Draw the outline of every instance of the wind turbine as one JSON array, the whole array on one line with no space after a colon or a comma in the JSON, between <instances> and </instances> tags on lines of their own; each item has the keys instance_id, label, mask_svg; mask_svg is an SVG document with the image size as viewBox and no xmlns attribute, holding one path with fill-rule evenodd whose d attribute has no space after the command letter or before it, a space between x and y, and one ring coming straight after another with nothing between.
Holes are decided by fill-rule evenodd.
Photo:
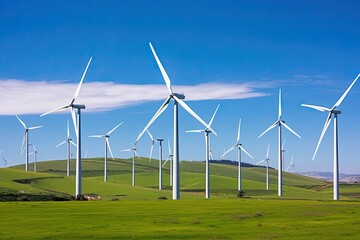
<instances>
[{"instance_id":1,"label":"wind turbine","mask_svg":"<svg viewBox=\"0 0 360 240\"><path fill-rule=\"evenodd\" d=\"M238 130L237 139L235 145L234 145L224 153L221 157L223 157L228 153L237 148L238 148L238 191L240 191L242 190L241 181L241 151L244 151L249 157L253 159L253 157L245 150L240 142L240 136L241 118L239 121Z\"/></svg>"},{"instance_id":2,"label":"wind turbine","mask_svg":"<svg viewBox=\"0 0 360 240\"><path fill-rule=\"evenodd\" d=\"M183 100L186 97L182 94L174 93L171 87L171 83L170 79L160 61L151 43L149 43L150 47L163 77L166 85L169 92L169 95L161 106L151 119L144 129L139 135L135 142L135 144L158 117L165 111L168 106L171 99L175 100L174 101L174 143L173 166L173 199L175 200L180 198L180 186L179 163L179 148L178 125L178 106L179 104L190 114L206 127L208 126Z\"/></svg>"},{"instance_id":3,"label":"wind turbine","mask_svg":"<svg viewBox=\"0 0 360 240\"><path fill-rule=\"evenodd\" d=\"M105 140L105 149L104 166L104 182L107 182L108 178L107 171L107 161L108 149L110 153L113 160L114 160L114 157L112 153L109 140L110 134L116 130L119 126L123 124L123 121L116 126L105 134L103 135L92 135L88 137L95 138L104 138Z\"/></svg>"},{"instance_id":4,"label":"wind turbine","mask_svg":"<svg viewBox=\"0 0 360 240\"><path fill-rule=\"evenodd\" d=\"M32 130L37 129L42 127L44 126L27 127L25 123L16 115L17 118L22 125L24 127L25 131L22 144L22 146L21 151L22 153L25 146L26 157L25 166L25 170L28 171L29 157L29 130ZM25 141L25 145L24 147L24 143Z\"/></svg>"},{"instance_id":5,"label":"wind turbine","mask_svg":"<svg viewBox=\"0 0 360 240\"><path fill-rule=\"evenodd\" d=\"M147 129L147 132L152 141L150 155L150 161L151 161L153 149L155 142L159 142L159 190L162 190L162 143L163 139L159 138L156 138L154 139L150 132Z\"/></svg>"},{"instance_id":6,"label":"wind turbine","mask_svg":"<svg viewBox=\"0 0 360 240\"><path fill-rule=\"evenodd\" d=\"M333 115L334 121L334 163L333 182L334 180L333 189L333 194L334 200L338 200L339 198L339 184L338 151L338 119L337 121L338 114L341 114L339 107L351 89L358 79L360 75L359 73L348 88L338 100L332 108L328 108L319 106L305 104L301 104L302 106L314 109L323 112L325 111L329 113L327 117L321 134L315 151L312 160L314 160L322 140L331 122L331 119Z\"/></svg>"},{"instance_id":7,"label":"wind turbine","mask_svg":"<svg viewBox=\"0 0 360 240\"><path fill-rule=\"evenodd\" d=\"M189 130L185 132L205 133L205 145L206 155L205 153L206 161L206 181L205 196L207 199L210 198L210 168L209 163L211 151L210 148L210 133L215 133L213 134L217 135L215 131L211 130L211 126L215 116L217 112L220 105L219 103L209 123L205 129L201 130Z\"/></svg>"},{"instance_id":8,"label":"wind turbine","mask_svg":"<svg viewBox=\"0 0 360 240\"><path fill-rule=\"evenodd\" d=\"M76 134L77 140L76 147L77 145L76 167L76 198L77 196L82 194L82 178L81 173L82 175L81 166L81 109L85 109L85 105L83 104L75 104L75 101L79 94L80 90L81 87L89 66L92 60L92 56L88 62L79 84L73 97L69 104L65 105L49 111L40 115L40 116L44 116L55 112L61 111L65 109L70 108Z\"/></svg>"},{"instance_id":9,"label":"wind turbine","mask_svg":"<svg viewBox=\"0 0 360 240\"><path fill-rule=\"evenodd\" d=\"M29 155L30 155L34 154L34 172L37 172L37 154L38 152L34 144L32 144L28 145L33 147L33 152L30 153Z\"/></svg>"},{"instance_id":10,"label":"wind turbine","mask_svg":"<svg viewBox=\"0 0 360 240\"><path fill-rule=\"evenodd\" d=\"M6 168L7 162L7 161L3 156L4 165Z\"/></svg>"},{"instance_id":11,"label":"wind turbine","mask_svg":"<svg viewBox=\"0 0 360 240\"><path fill-rule=\"evenodd\" d=\"M269 152L270 144L268 144L267 152L266 155L265 159L264 159L261 161L257 163L257 165L261 163L266 162L266 190L269 190L269 159L270 161L269 156Z\"/></svg>"},{"instance_id":12,"label":"wind turbine","mask_svg":"<svg viewBox=\"0 0 360 240\"><path fill-rule=\"evenodd\" d=\"M67 143L67 176L70 176L70 167L71 151L71 144L73 144L76 148L76 145L72 140L70 137L69 122L68 120L67 123L67 136L65 140L57 145L56 148L66 143Z\"/></svg>"},{"instance_id":13,"label":"wind turbine","mask_svg":"<svg viewBox=\"0 0 360 240\"><path fill-rule=\"evenodd\" d=\"M171 151L169 139L168 142L168 154L169 154L167 159L162 166L163 168L165 165L169 160L170 168L169 166L170 182L170 186L172 186L172 174L173 176L172 172L173 168L172 170L173 155Z\"/></svg>"},{"instance_id":14,"label":"wind turbine","mask_svg":"<svg viewBox=\"0 0 360 240\"><path fill-rule=\"evenodd\" d=\"M292 173L294 173L294 169L293 156L292 156L290 164L286 170L287 172L291 167L292 169Z\"/></svg>"},{"instance_id":15,"label":"wind turbine","mask_svg":"<svg viewBox=\"0 0 360 240\"><path fill-rule=\"evenodd\" d=\"M274 123L267 129L257 138L259 138L269 131L277 126L278 126L278 196L282 196L282 168L283 170L282 163L283 163L282 156L282 145L281 147L282 139L282 126L283 126L299 138L302 138L286 124L284 120L281 119L282 114L281 99L281 88L279 91L279 105L278 120Z\"/></svg>"},{"instance_id":16,"label":"wind turbine","mask_svg":"<svg viewBox=\"0 0 360 240\"><path fill-rule=\"evenodd\" d=\"M136 150L137 150L135 146L135 145L134 143L133 147L132 147L128 149L122 150L122 152L131 151L133 153L132 166L132 186L135 186L135 157L136 155L139 159L139 155L138 155Z\"/></svg>"}]
</instances>

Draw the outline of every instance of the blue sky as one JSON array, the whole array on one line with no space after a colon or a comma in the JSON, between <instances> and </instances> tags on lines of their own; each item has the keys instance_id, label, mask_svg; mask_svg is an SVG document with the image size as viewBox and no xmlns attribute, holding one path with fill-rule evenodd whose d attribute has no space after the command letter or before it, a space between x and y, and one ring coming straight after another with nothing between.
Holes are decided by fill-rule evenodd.
<instances>
[{"instance_id":1,"label":"blue sky","mask_svg":"<svg viewBox=\"0 0 360 240\"><path fill-rule=\"evenodd\" d=\"M256 159L251 161L246 155L242 161L256 163L265 157L267 146L270 142L270 166L277 167L277 131L273 130L260 139L256 138L277 119L277 94L280 87L283 92L283 118L289 126L302 136L300 140L285 130L283 137L287 139L285 150L286 168L294 155L295 171L332 171L333 159L332 126L328 129L315 160L311 160L327 114L301 107L301 103L332 107L360 71L360 17L357 11L360 7L358 1L308 1L304 2L288 1L57 1L0 1L0 94L1 98L0 119L0 149L5 150L2 154L11 165L23 163L25 157L19 158L23 129L14 115L18 113L28 126L45 125L30 133L30 142L36 144L41 160L66 158L65 147L55 148L66 136L66 121L71 118L69 112L39 118L41 113L69 102L74 93L89 58L94 57L77 101L87 104L82 118L83 154L88 153L88 157L103 157L103 141L87 137L107 132L120 122L125 122L110 138L113 153L117 157L127 158L131 155L120 150L131 147L137 136L167 96L167 90L148 43L152 43L169 76L176 91L184 93L189 106L208 122L217 105L222 104L212 126L219 136L212 136L212 152L215 158L220 156L224 150L235 143L238 119L242 118L241 143ZM339 145L340 171L346 173L360 173L358 109L360 101L360 87L358 82L341 105L342 113L339 117ZM184 131L203 127L184 110L180 110L180 158L184 160L205 160L204 136ZM149 128L154 136L172 140L172 106ZM150 140L146 134L138 144L138 153L143 156L149 156ZM237 155L233 152L227 158L235 160Z\"/></svg>"}]
</instances>

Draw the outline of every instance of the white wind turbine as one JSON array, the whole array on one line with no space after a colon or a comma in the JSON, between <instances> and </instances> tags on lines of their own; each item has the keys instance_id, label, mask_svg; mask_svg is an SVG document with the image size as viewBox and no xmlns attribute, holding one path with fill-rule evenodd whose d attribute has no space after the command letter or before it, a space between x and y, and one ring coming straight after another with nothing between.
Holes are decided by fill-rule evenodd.
<instances>
[{"instance_id":1,"label":"white wind turbine","mask_svg":"<svg viewBox=\"0 0 360 240\"><path fill-rule=\"evenodd\" d=\"M116 126L105 134L103 135L92 135L88 137L95 138L104 138L105 140L105 149L104 166L104 182L107 182L108 178L107 169L107 163L108 149L110 153L113 160L114 160L114 157L112 153L109 140L110 134L116 130L119 126L123 124L123 121Z\"/></svg>"},{"instance_id":2,"label":"white wind turbine","mask_svg":"<svg viewBox=\"0 0 360 240\"><path fill-rule=\"evenodd\" d=\"M76 148L76 145L72 140L70 137L69 122L68 120L67 123L67 136L65 140L57 145L56 148L66 143L67 143L67 176L70 176L70 167L71 151L71 144L73 144Z\"/></svg>"},{"instance_id":3,"label":"white wind turbine","mask_svg":"<svg viewBox=\"0 0 360 240\"><path fill-rule=\"evenodd\" d=\"M269 152L270 144L268 144L267 152L266 155L265 159L264 159L261 161L257 163L257 165L262 163L265 162L266 162L266 190L269 190L269 159L270 161L269 156Z\"/></svg>"},{"instance_id":4,"label":"white wind turbine","mask_svg":"<svg viewBox=\"0 0 360 240\"><path fill-rule=\"evenodd\" d=\"M292 169L292 173L294 173L294 169L293 156L292 156L290 164L286 170L287 172L291 167Z\"/></svg>"},{"instance_id":5,"label":"white wind turbine","mask_svg":"<svg viewBox=\"0 0 360 240\"><path fill-rule=\"evenodd\" d=\"M284 147L286 142L286 138L283 142L281 149L282 155L282 168L283 166L282 171L284 171L285 161L285 148Z\"/></svg>"},{"instance_id":6,"label":"white wind turbine","mask_svg":"<svg viewBox=\"0 0 360 240\"><path fill-rule=\"evenodd\" d=\"M249 157L253 159L253 157L245 150L240 142L240 134L241 122L241 118L239 121L238 130L237 139L235 145L234 145L224 153L221 157L221 158L225 156L228 153L237 148L238 148L238 191L240 191L242 190L241 179L241 151L244 151Z\"/></svg>"},{"instance_id":7,"label":"white wind turbine","mask_svg":"<svg viewBox=\"0 0 360 240\"><path fill-rule=\"evenodd\" d=\"M163 167L165 166L168 161L169 161L170 166L169 168L170 182L170 186L172 186L172 179L173 181L172 177L173 173L172 175L172 169L173 155L171 151L169 139L168 142L168 157L167 159L162 166Z\"/></svg>"},{"instance_id":8,"label":"white wind turbine","mask_svg":"<svg viewBox=\"0 0 360 240\"><path fill-rule=\"evenodd\" d=\"M7 161L3 156L4 166L5 168L7 164Z\"/></svg>"},{"instance_id":9,"label":"white wind turbine","mask_svg":"<svg viewBox=\"0 0 360 240\"><path fill-rule=\"evenodd\" d=\"M159 138L156 138L154 139L150 132L147 129L147 132L152 141L150 153L150 157L149 160L151 161L153 150L153 149L155 142L159 142L159 190L162 190L162 143L163 139Z\"/></svg>"},{"instance_id":10,"label":"white wind turbine","mask_svg":"<svg viewBox=\"0 0 360 240\"><path fill-rule=\"evenodd\" d=\"M209 163L211 151L210 148L210 133L215 133L213 134L217 135L215 131L211 130L211 126L215 116L217 112L220 105L219 103L209 123L205 129L201 130L189 130L185 132L205 133L205 145L206 155L205 153L206 160L205 158L206 164L206 179L205 196L207 199L210 198L210 168Z\"/></svg>"},{"instance_id":11,"label":"white wind turbine","mask_svg":"<svg viewBox=\"0 0 360 240\"><path fill-rule=\"evenodd\" d=\"M22 125L25 129L25 131L22 143L21 151L22 153L25 146L26 161L25 162L25 170L28 171L29 157L29 130L32 130L43 127L44 126L27 127L25 123L16 115L17 118Z\"/></svg>"},{"instance_id":12,"label":"white wind turbine","mask_svg":"<svg viewBox=\"0 0 360 240\"><path fill-rule=\"evenodd\" d=\"M85 109L85 105L83 104L75 104L75 101L79 94L80 90L81 87L89 66L92 60L92 56L88 62L79 84L73 97L69 104L62 106L42 114L39 116L43 116L56 112L61 111L65 109L70 108L76 134L77 140L76 144L77 148L76 165L76 191L75 195L76 197L81 194L82 194L82 178L81 173L82 175L81 166L81 109Z\"/></svg>"},{"instance_id":13,"label":"white wind turbine","mask_svg":"<svg viewBox=\"0 0 360 240\"><path fill-rule=\"evenodd\" d=\"M282 128L280 127L284 126L287 129L292 133L298 137L302 138L286 124L284 120L281 119L282 112L281 105L281 88L279 91L279 105L278 120L274 123L267 129L257 138L259 138L264 135L264 134L277 126L278 126L278 196L282 196L282 168L283 170L282 163L282 145L281 147L282 139Z\"/></svg>"},{"instance_id":14,"label":"white wind turbine","mask_svg":"<svg viewBox=\"0 0 360 240\"><path fill-rule=\"evenodd\" d=\"M33 147L33 152L29 153L29 155L35 154L34 155L34 172L37 172L37 156L38 152L34 144L32 144L28 145Z\"/></svg>"},{"instance_id":15,"label":"white wind turbine","mask_svg":"<svg viewBox=\"0 0 360 240\"><path fill-rule=\"evenodd\" d=\"M139 154L138 156L136 149L137 150L135 146L135 143L134 146L129 149L122 150L122 152L131 151L133 153L132 166L132 186L135 186L135 182L136 184L135 179L136 181L135 176L135 156L139 158Z\"/></svg>"},{"instance_id":16,"label":"white wind turbine","mask_svg":"<svg viewBox=\"0 0 360 240\"><path fill-rule=\"evenodd\" d=\"M158 110L151 119L144 129L139 135L135 142L135 144L142 136L155 120L165 111L168 106L171 99L175 100L174 101L174 143L173 166L173 199L175 200L180 198L180 186L179 163L179 148L178 125L178 103L190 114L206 127L208 126L183 100L186 97L182 94L174 93L171 87L171 83L170 79L160 61L151 43L149 43L151 49L165 82L170 95L167 98Z\"/></svg>"},{"instance_id":17,"label":"white wind turbine","mask_svg":"<svg viewBox=\"0 0 360 240\"><path fill-rule=\"evenodd\" d=\"M333 188L333 194L334 200L338 200L339 198L339 179L338 156L338 122L337 120L338 114L341 114L339 107L351 89L358 79L360 75L359 73L357 76L348 88L338 100L332 108L328 108L319 106L305 104L301 104L302 106L315 109L316 110L323 112L325 111L329 113L327 117L321 134L315 151L312 160L314 160L321 142L331 122L331 119L333 115L334 121L334 162L333 183L334 181Z\"/></svg>"}]
</instances>

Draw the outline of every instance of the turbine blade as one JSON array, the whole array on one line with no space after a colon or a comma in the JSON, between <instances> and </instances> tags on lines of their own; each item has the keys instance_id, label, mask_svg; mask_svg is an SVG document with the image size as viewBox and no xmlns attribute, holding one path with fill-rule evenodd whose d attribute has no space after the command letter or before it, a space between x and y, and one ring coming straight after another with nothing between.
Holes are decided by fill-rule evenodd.
<instances>
[{"instance_id":1,"label":"turbine blade","mask_svg":"<svg viewBox=\"0 0 360 240\"><path fill-rule=\"evenodd\" d=\"M301 104L301 106L314 109L320 111L328 111L328 112L332 110L330 109L325 107L313 105L305 104Z\"/></svg>"},{"instance_id":2,"label":"turbine blade","mask_svg":"<svg viewBox=\"0 0 360 240\"><path fill-rule=\"evenodd\" d=\"M225 152L224 151L223 156L222 154L220 158L222 158L228 153L236 148L237 144L233 146Z\"/></svg>"},{"instance_id":3,"label":"turbine blade","mask_svg":"<svg viewBox=\"0 0 360 240\"><path fill-rule=\"evenodd\" d=\"M188 130L184 132L195 133L201 133L205 131L203 130Z\"/></svg>"},{"instance_id":4,"label":"turbine blade","mask_svg":"<svg viewBox=\"0 0 360 240\"><path fill-rule=\"evenodd\" d=\"M169 149L168 153L169 151L169 156L173 154L171 152L170 143L168 139L168 151Z\"/></svg>"},{"instance_id":5,"label":"turbine blade","mask_svg":"<svg viewBox=\"0 0 360 240\"><path fill-rule=\"evenodd\" d=\"M74 126L74 128L76 136L78 135L77 126L77 120L75 111L72 107L70 110L71 110L71 114Z\"/></svg>"},{"instance_id":6,"label":"turbine blade","mask_svg":"<svg viewBox=\"0 0 360 240\"><path fill-rule=\"evenodd\" d=\"M240 136L241 122L241 117L239 120L238 131L237 138L237 142L238 144L240 140Z\"/></svg>"},{"instance_id":7,"label":"turbine blade","mask_svg":"<svg viewBox=\"0 0 360 240\"><path fill-rule=\"evenodd\" d=\"M135 154L136 157L139 158L140 158L136 150L133 150Z\"/></svg>"},{"instance_id":8,"label":"turbine blade","mask_svg":"<svg viewBox=\"0 0 360 240\"><path fill-rule=\"evenodd\" d=\"M134 145L135 145L145 132L159 116L165 111L168 106L169 102L171 98L170 96L169 96L160 107L158 110L154 115L146 126L141 133L140 133L135 141Z\"/></svg>"},{"instance_id":9,"label":"turbine blade","mask_svg":"<svg viewBox=\"0 0 360 240\"><path fill-rule=\"evenodd\" d=\"M86 74L89 66L92 60L92 57L90 57L90 58L84 72L82 76L79 84L73 97L70 105L74 103L79 94L80 90L81 87Z\"/></svg>"},{"instance_id":10,"label":"turbine blade","mask_svg":"<svg viewBox=\"0 0 360 240\"><path fill-rule=\"evenodd\" d=\"M286 168L285 172L286 170L286 172L290 169L291 165L290 165Z\"/></svg>"},{"instance_id":11,"label":"turbine blade","mask_svg":"<svg viewBox=\"0 0 360 240\"><path fill-rule=\"evenodd\" d=\"M131 150L133 149L125 149L120 151L124 152L133 151Z\"/></svg>"},{"instance_id":12,"label":"turbine blade","mask_svg":"<svg viewBox=\"0 0 360 240\"><path fill-rule=\"evenodd\" d=\"M70 143L74 145L76 147L77 147L77 143L76 145L71 139L70 142Z\"/></svg>"},{"instance_id":13,"label":"turbine blade","mask_svg":"<svg viewBox=\"0 0 360 240\"><path fill-rule=\"evenodd\" d=\"M267 159L269 155L269 152L270 144L268 144L267 152L266 157Z\"/></svg>"},{"instance_id":14,"label":"turbine blade","mask_svg":"<svg viewBox=\"0 0 360 240\"><path fill-rule=\"evenodd\" d=\"M274 128L276 126L278 126L276 125L280 122L278 121L277 121L274 123L267 129L261 134L259 135L258 139L262 136L267 132Z\"/></svg>"},{"instance_id":15,"label":"turbine blade","mask_svg":"<svg viewBox=\"0 0 360 240\"><path fill-rule=\"evenodd\" d=\"M299 135L293 130L284 122L280 123L283 125L291 132L299 138L301 138L301 136Z\"/></svg>"},{"instance_id":16,"label":"turbine blade","mask_svg":"<svg viewBox=\"0 0 360 240\"><path fill-rule=\"evenodd\" d=\"M122 122L120 123L106 134L107 135L109 135L113 132L120 126L124 123Z\"/></svg>"},{"instance_id":17,"label":"turbine blade","mask_svg":"<svg viewBox=\"0 0 360 240\"><path fill-rule=\"evenodd\" d=\"M114 157L111 149L110 143L108 138L105 138L105 140L107 143L108 148L112 158L114 161Z\"/></svg>"},{"instance_id":18,"label":"turbine blade","mask_svg":"<svg viewBox=\"0 0 360 240\"><path fill-rule=\"evenodd\" d=\"M56 147L57 148L62 145L66 143L66 140L62 141L64 142L59 143Z\"/></svg>"},{"instance_id":19,"label":"turbine blade","mask_svg":"<svg viewBox=\"0 0 360 240\"><path fill-rule=\"evenodd\" d=\"M148 134L152 141L154 141L154 139L151 133L147 130L146 130Z\"/></svg>"},{"instance_id":20,"label":"turbine blade","mask_svg":"<svg viewBox=\"0 0 360 240\"><path fill-rule=\"evenodd\" d=\"M348 93L351 89L358 79L360 75L359 73L357 76L348 88L343 94L340 98L335 104L332 109L334 109L339 106L347 95Z\"/></svg>"},{"instance_id":21,"label":"turbine blade","mask_svg":"<svg viewBox=\"0 0 360 240\"><path fill-rule=\"evenodd\" d=\"M209 127L208 126L192 109L183 101L175 96L174 94L173 97L186 111L196 119L207 128L215 134L216 134L215 131L214 131Z\"/></svg>"},{"instance_id":22,"label":"turbine blade","mask_svg":"<svg viewBox=\"0 0 360 240\"><path fill-rule=\"evenodd\" d=\"M20 151L20 156L22 156L24 151L25 151L25 134L24 134L22 142L22 145Z\"/></svg>"},{"instance_id":23,"label":"turbine blade","mask_svg":"<svg viewBox=\"0 0 360 240\"><path fill-rule=\"evenodd\" d=\"M69 124L69 120L67 120L67 138L71 137L70 136Z\"/></svg>"},{"instance_id":24,"label":"turbine blade","mask_svg":"<svg viewBox=\"0 0 360 240\"><path fill-rule=\"evenodd\" d=\"M101 138L105 136L103 135L92 135L88 137L92 138Z\"/></svg>"},{"instance_id":25,"label":"turbine blade","mask_svg":"<svg viewBox=\"0 0 360 240\"><path fill-rule=\"evenodd\" d=\"M282 93L280 88L279 91L279 107L278 120L280 120L282 113L282 106L281 97Z\"/></svg>"},{"instance_id":26,"label":"turbine blade","mask_svg":"<svg viewBox=\"0 0 360 240\"><path fill-rule=\"evenodd\" d=\"M150 152L149 162L150 160L151 162L152 157L154 144L156 142L152 141Z\"/></svg>"},{"instance_id":27,"label":"turbine blade","mask_svg":"<svg viewBox=\"0 0 360 240\"><path fill-rule=\"evenodd\" d=\"M71 106L69 105L65 105L60 107L59 107L51 110L40 115L40 117L42 117L51 113L61 111Z\"/></svg>"},{"instance_id":28,"label":"turbine blade","mask_svg":"<svg viewBox=\"0 0 360 240\"><path fill-rule=\"evenodd\" d=\"M262 160L255 164L257 165L263 162L265 162L266 159Z\"/></svg>"},{"instance_id":29,"label":"turbine blade","mask_svg":"<svg viewBox=\"0 0 360 240\"><path fill-rule=\"evenodd\" d=\"M219 103L209 123L208 127L210 128L214 119L215 116L217 112L220 105Z\"/></svg>"},{"instance_id":30,"label":"turbine blade","mask_svg":"<svg viewBox=\"0 0 360 240\"><path fill-rule=\"evenodd\" d=\"M283 142L281 149L282 150L284 150L285 142L286 144L286 138Z\"/></svg>"},{"instance_id":31,"label":"turbine blade","mask_svg":"<svg viewBox=\"0 0 360 240\"><path fill-rule=\"evenodd\" d=\"M25 124L18 116L17 114L16 116L19 121L23 126L26 130L27 128Z\"/></svg>"},{"instance_id":32,"label":"turbine blade","mask_svg":"<svg viewBox=\"0 0 360 240\"><path fill-rule=\"evenodd\" d=\"M243 147L240 145L239 144L240 149L246 153L250 158L255 159L243 148L245 147Z\"/></svg>"},{"instance_id":33,"label":"turbine blade","mask_svg":"<svg viewBox=\"0 0 360 240\"><path fill-rule=\"evenodd\" d=\"M163 163L162 167L164 167L169 160L169 158Z\"/></svg>"},{"instance_id":34,"label":"turbine blade","mask_svg":"<svg viewBox=\"0 0 360 240\"><path fill-rule=\"evenodd\" d=\"M37 128L42 128L44 126L37 126L28 128L30 130L39 129Z\"/></svg>"},{"instance_id":35,"label":"turbine blade","mask_svg":"<svg viewBox=\"0 0 360 240\"><path fill-rule=\"evenodd\" d=\"M330 111L326 120L321 134L318 142L317 145L316 149L313 156L312 160L314 160L317 153L318 149L325 134L331 122L331 113Z\"/></svg>"},{"instance_id":36,"label":"turbine blade","mask_svg":"<svg viewBox=\"0 0 360 240\"><path fill-rule=\"evenodd\" d=\"M170 94L174 94L173 93L171 86L171 81L165 70L160 61L151 43L151 41L149 44L156 61L163 77L167 87Z\"/></svg>"}]
</instances>

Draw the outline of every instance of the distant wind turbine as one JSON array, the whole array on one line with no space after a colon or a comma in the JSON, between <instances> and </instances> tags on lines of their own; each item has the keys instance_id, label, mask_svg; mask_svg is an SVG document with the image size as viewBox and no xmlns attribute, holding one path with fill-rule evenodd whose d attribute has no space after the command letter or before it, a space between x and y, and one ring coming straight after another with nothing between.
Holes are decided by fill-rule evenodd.
<instances>
[{"instance_id":1,"label":"distant wind turbine","mask_svg":"<svg viewBox=\"0 0 360 240\"><path fill-rule=\"evenodd\" d=\"M282 155L282 171L284 171L285 161L285 150L284 146L285 148L286 138L283 142L281 149Z\"/></svg>"},{"instance_id":2,"label":"distant wind turbine","mask_svg":"<svg viewBox=\"0 0 360 240\"><path fill-rule=\"evenodd\" d=\"M168 157L167 159L162 166L163 168L168 161L169 161L169 165L170 165L169 169L170 181L170 186L172 186L172 179L173 181L172 174L172 164L173 160L172 162L173 155L171 151L169 139L168 142Z\"/></svg>"},{"instance_id":3,"label":"distant wind turbine","mask_svg":"<svg viewBox=\"0 0 360 240\"><path fill-rule=\"evenodd\" d=\"M107 169L107 161L108 149L110 153L113 160L114 160L114 157L112 153L109 140L110 134L116 130L119 126L123 124L123 121L116 126L105 134L103 135L92 135L88 137L95 138L104 138L105 140L105 149L104 166L104 182L107 182L108 178Z\"/></svg>"},{"instance_id":4,"label":"distant wind turbine","mask_svg":"<svg viewBox=\"0 0 360 240\"><path fill-rule=\"evenodd\" d=\"M131 151L133 153L132 166L132 186L135 186L136 182L134 181L136 180L135 175L135 156L139 158L139 154L138 156L136 149L137 150L135 146L135 143L134 146L132 148L128 149L122 150L122 152Z\"/></svg>"},{"instance_id":5,"label":"distant wind turbine","mask_svg":"<svg viewBox=\"0 0 360 240\"><path fill-rule=\"evenodd\" d=\"M17 118L22 125L25 129L25 131L22 143L21 151L22 153L25 146L25 149L26 159L25 164L25 170L28 171L29 157L29 130L32 130L37 129L42 127L44 126L27 127L25 123L16 115Z\"/></svg>"},{"instance_id":6,"label":"distant wind turbine","mask_svg":"<svg viewBox=\"0 0 360 240\"><path fill-rule=\"evenodd\" d=\"M32 144L28 145L33 147L33 152L30 153L29 155L35 154L34 155L34 172L37 172L37 156L38 152L34 144Z\"/></svg>"},{"instance_id":7,"label":"distant wind turbine","mask_svg":"<svg viewBox=\"0 0 360 240\"><path fill-rule=\"evenodd\" d=\"M224 153L221 157L221 158L225 156L228 153L237 148L238 148L238 191L241 191L242 189L241 178L241 151L244 151L249 157L253 159L253 158L244 148L240 142L240 134L241 122L241 118L239 121L237 139L235 145L234 145Z\"/></svg>"},{"instance_id":8,"label":"distant wind turbine","mask_svg":"<svg viewBox=\"0 0 360 240\"><path fill-rule=\"evenodd\" d=\"M205 148L206 152L205 156L206 166L206 181L205 194L205 198L210 198L210 169L209 162L211 153L210 146L210 133L214 133L216 136L217 134L215 131L211 130L211 126L215 116L217 112L220 105L219 103L209 123L205 129L201 130L189 130L185 132L205 133Z\"/></svg>"},{"instance_id":9,"label":"distant wind turbine","mask_svg":"<svg viewBox=\"0 0 360 240\"><path fill-rule=\"evenodd\" d=\"M269 190L269 159L270 161L269 156L269 152L270 144L268 144L267 152L266 155L265 159L264 159L261 161L257 163L257 165L262 163L265 162L266 162L266 190Z\"/></svg>"},{"instance_id":10,"label":"distant wind turbine","mask_svg":"<svg viewBox=\"0 0 360 240\"><path fill-rule=\"evenodd\" d=\"M171 83L170 79L160 61L151 43L149 43L151 49L160 70L166 84L169 94L167 98L143 130L139 135L135 142L135 144L158 117L165 111L168 106L171 99L175 100L174 101L174 143L173 166L173 200L180 199L180 188L179 155L179 148L178 125L178 103L190 114L206 127L208 126L183 100L186 97L182 94L174 93L171 87Z\"/></svg>"},{"instance_id":11,"label":"distant wind turbine","mask_svg":"<svg viewBox=\"0 0 360 240\"><path fill-rule=\"evenodd\" d=\"M92 60L92 56L88 62L79 84L73 97L69 104L65 105L49 111L40 115L40 116L44 116L49 114L52 113L64 110L68 108L70 108L71 113L77 139L77 144L76 142L77 147L76 166L76 187L75 196L77 197L82 194L82 181L81 158L81 109L85 109L85 105L83 104L75 104L76 98L78 97L81 87L89 66Z\"/></svg>"},{"instance_id":12,"label":"distant wind turbine","mask_svg":"<svg viewBox=\"0 0 360 240\"><path fill-rule=\"evenodd\" d=\"M290 164L286 170L287 172L291 167L292 169L292 173L294 173L294 169L293 156L292 156Z\"/></svg>"},{"instance_id":13,"label":"distant wind turbine","mask_svg":"<svg viewBox=\"0 0 360 240\"><path fill-rule=\"evenodd\" d=\"M4 165L6 168L7 162L7 161L3 156Z\"/></svg>"},{"instance_id":14,"label":"distant wind turbine","mask_svg":"<svg viewBox=\"0 0 360 240\"><path fill-rule=\"evenodd\" d=\"M73 144L76 148L76 145L72 140L70 137L69 122L68 120L67 123L67 136L65 140L57 145L56 148L66 143L67 143L67 176L70 176L70 167L71 151L71 144Z\"/></svg>"},{"instance_id":15,"label":"distant wind turbine","mask_svg":"<svg viewBox=\"0 0 360 240\"><path fill-rule=\"evenodd\" d=\"M278 196L282 196L282 171L283 167L282 166L283 161L282 158L282 148L281 144L282 142L282 126L283 126L299 138L302 138L286 124L284 120L281 119L282 114L281 101L281 88L279 91L279 105L278 120L274 123L267 129L257 138L259 138L269 131L277 126L278 126Z\"/></svg>"},{"instance_id":16,"label":"distant wind turbine","mask_svg":"<svg viewBox=\"0 0 360 240\"><path fill-rule=\"evenodd\" d=\"M159 190L162 190L162 143L163 139L159 138L156 138L154 139L151 133L147 130L147 132L149 136L151 139L152 143L151 145L150 156L149 160L151 161L153 150L153 149L155 142L159 142Z\"/></svg>"},{"instance_id":17,"label":"distant wind turbine","mask_svg":"<svg viewBox=\"0 0 360 240\"><path fill-rule=\"evenodd\" d=\"M359 73L348 88L338 100L332 108L328 108L319 106L305 104L301 104L302 106L314 109L323 112L328 112L328 116L327 117L321 134L314 153L312 160L314 160L322 140L331 122L331 119L333 115L334 121L334 162L333 183L334 181L333 188L333 194L334 200L339 200L339 184L338 151L338 119L337 121L338 114L341 114L339 107L351 89L358 79L360 75Z\"/></svg>"}]
</instances>

